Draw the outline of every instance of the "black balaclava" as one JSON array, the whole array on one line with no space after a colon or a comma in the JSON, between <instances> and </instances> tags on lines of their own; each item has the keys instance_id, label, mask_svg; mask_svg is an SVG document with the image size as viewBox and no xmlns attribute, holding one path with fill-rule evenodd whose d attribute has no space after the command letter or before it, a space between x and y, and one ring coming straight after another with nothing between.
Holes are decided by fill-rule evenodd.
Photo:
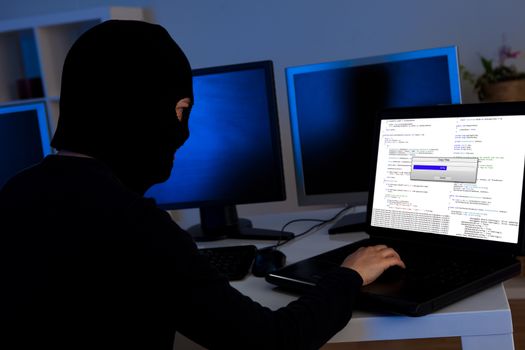
<instances>
[{"instance_id":1,"label":"black balaclava","mask_svg":"<svg viewBox=\"0 0 525 350\"><path fill-rule=\"evenodd\" d=\"M141 195L154 184L167 180L171 171L175 151L182 145L189 135L186 114L181 122L177 119L175 107L179 100L188 97L193 101L192 75L190 65L185 55L165 29L158 25L137 21L110 20L95 26L87 31L75 42L66 56L62 76L59 119L57 129L51 144L56 149L77 152L91 156L107 164L121 181L129 188Z\"/></svg>"}]
</instances>

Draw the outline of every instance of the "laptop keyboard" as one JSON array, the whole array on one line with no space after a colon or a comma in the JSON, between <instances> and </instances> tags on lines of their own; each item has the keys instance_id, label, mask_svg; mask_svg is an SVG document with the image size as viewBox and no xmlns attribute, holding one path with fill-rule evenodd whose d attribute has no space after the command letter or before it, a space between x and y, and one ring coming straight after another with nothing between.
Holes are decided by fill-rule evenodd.
<instances>
[{"instance_id":1,"label":"laptop keyboard","mask_svg":"<svg viewBox=\"0 0 525 350\"><path fill-rule=\"evenodd\" d=\"M255 257L257 249L254 245L238 245L238 246L207 248L199 249L199 253L207 257L211 265L215 267L218 271L227 277L231 281L243 279L249 272Z\"/></svg>"},{"instance_id":2,"label":"laptop keyboard","mask_svg":"<svg viewBox=\"0 0 525 350\"><path fill-rule=\"evenodd\" d=\"M430 288L436 286L449 286L460 285L476 279L476 278L496 270L499 264L494 261L479 257L468 257L446 253L439 255L434 252L426 253L422 249L414 248L399 248L394 247L405 263L406 269L398 267L392 267L388 269L378 278L377 282L382 283L389 283L405 279L405 280L422 285L428 286ZM361 241L359 245L350 245L339 248L320 255L319 258L339 264L350 254L361 246L377 244L377 243L367 239L364 245Z\"/></svg>"},{"instance_id":3,"label":"laptop keyboard","mask_svg":"<svg viewBox=\"0 0 525 350\"><path fill-rule=\"evenodd\" d=\"M457 258L449 258L442 260L430 257L424 258L420 256L416 258L411 257L403 258L407 267L406 270L396 267L388 269L378 280L378 282L390 282L398 280L406 279L412 282L427 286L454 286L463 284L475 279L481 275L487 274L493 268L481 263Z\"/></svg>"}]
</instances>

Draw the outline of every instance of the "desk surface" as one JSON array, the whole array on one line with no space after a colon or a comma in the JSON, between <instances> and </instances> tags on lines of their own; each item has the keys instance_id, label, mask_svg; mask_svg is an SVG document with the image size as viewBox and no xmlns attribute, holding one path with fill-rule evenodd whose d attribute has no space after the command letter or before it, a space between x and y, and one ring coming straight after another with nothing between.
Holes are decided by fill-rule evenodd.
<instances>
[{"instance_id":1,"label":"desk surface","mask_svg":"<svg viewBox=\"0 0 525 350\"><path fill-rule=\"evenodd\" d=\"M510 310L504 287L500 284L424 317L411 317L355 311L351 320L347 326L332 338L330 342L346 342L459 336L462 338L463 349L514 349L512 334L513 330ZM326 227L297 239L282 246L281 250L287 255L287 264L292 263L334 248L368 237L365 233L357 233L328 235ZM283 291L268 283L264 279L249 276L243 280L231 284L246 295L272 309L277 309L296 299L298 295ZM252 218L253 224L257 227L278 229L291 219L303 218L329 218L336 210L322 210L322 211L267 215L263 215ZM198 244L203 247L245 244L254 244L261 247L271 244L265 241L227 240ZM289 231L300 232L311 226L312 222L294 224Z\"/></svg>"}]
</instances>

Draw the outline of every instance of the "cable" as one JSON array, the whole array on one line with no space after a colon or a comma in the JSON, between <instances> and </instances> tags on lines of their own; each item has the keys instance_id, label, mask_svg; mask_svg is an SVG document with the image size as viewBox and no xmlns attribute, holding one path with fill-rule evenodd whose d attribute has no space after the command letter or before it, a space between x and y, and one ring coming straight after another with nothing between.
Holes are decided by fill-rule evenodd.
<instances>
[{"instance_id":1,"label":"cable","mask_svg":"<svg viewBox=\"0 0 525 350\"><path fill-rule=\"evenodd\" d=\"M308 218L300 219L295 219L290 221L286 223L282 226L281 231L283 233L286 227L294 223L301 222L319 222L306 230L300 233L295 235L292 239L284 241L282 239L282 235L280 236L278 241L275 245L264 248L265 249L274 249L287 243L295 239L305 235L316 229L320 228L324 225L333 221L340 217L343 213L352 208L355 207L348 205L336 213L335 215L328 219L306 219Z\"/></svg>"}]
</instances>

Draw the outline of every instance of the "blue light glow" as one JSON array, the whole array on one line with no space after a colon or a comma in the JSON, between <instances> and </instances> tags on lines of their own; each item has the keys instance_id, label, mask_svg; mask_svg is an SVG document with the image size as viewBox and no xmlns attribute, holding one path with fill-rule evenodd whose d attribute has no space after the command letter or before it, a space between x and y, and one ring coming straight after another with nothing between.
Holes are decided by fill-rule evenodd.
<instances>
[{"instance_id":1,"label":"blue light glow","mask_svg":"<svg viewBox=\"0 0 525 350\"><path fill-rule=\"evenodd\" d=\"M20 171L41 161L46 155L51 154L49 131L44 103L33 103L20 105L6 106L0 108L0 188L11 177Z\"/></svg>"},{"instance_id":2,"label":"blue light glow","mask_svg":"<svg viewBox=\"0 0 525 350\"><path fill-rule=\"evenodd\" d=\"M460 103L459 66L455 46L417 51L286 68L290 115L299 199L300 204L348 203L353 193L368 191L372 134L376 113L385 108L425 105Z\"/></svg>"},{"instance_id":3,"label":"blue light glow","mask_svg":"<svg viewBox=\"0 0 525 350\"><path fill-rule=\"evenodd\" d=\"M177 152L171 176L167 182L154 186L145 195L154 197L160 206L172 208L193 207L209 203L233 204L260 202L281 199L282 188L280 174L280 159L276 155L273 123L277 122L276 117L270 107L267 82L267 74L263 68L238 70L211 74L195 75L194 80L195 103L190 116L190 138Z\"/></svg>"},{"instance_id":4,"label":"blue light glow","mask_svg":"<svg viewBox=\"0 0 525 350\"><path fill-rule=\"evenodd\" d=\"M447 166L441 166L423 165L414 165L413 168L415 170L447 170Z\"/></svg>"}]
</instances>

